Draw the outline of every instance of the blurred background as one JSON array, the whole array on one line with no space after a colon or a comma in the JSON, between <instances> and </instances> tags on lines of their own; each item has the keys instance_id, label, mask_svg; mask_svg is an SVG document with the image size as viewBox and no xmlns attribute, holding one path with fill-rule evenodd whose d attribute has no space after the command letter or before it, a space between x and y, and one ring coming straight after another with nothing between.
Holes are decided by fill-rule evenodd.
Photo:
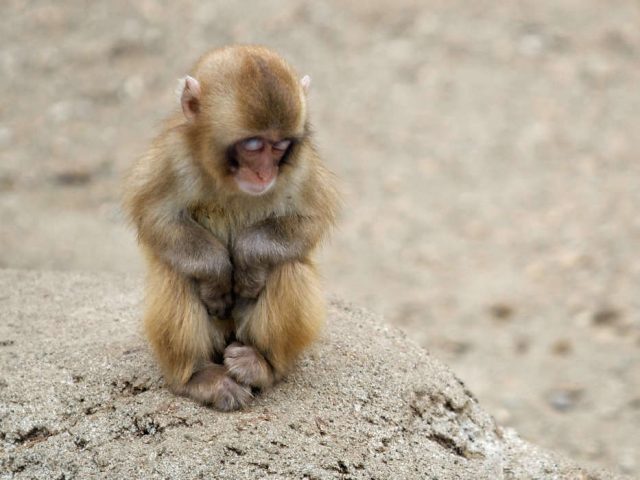
<instances>
[{"instance_id":1,"label":"blurred background","mask_svg":"<svg viewBox=\"0 0 640 480\"><path fill-rule=\"evenodd\" d=\"M451 366L502 425L514 427L526 438L581 461L640 475L640 4L636 1L567 0L489 1L244 1L1 1L0 14L0 268L142 272L133 233L125 226L118 201L122 174L148 144L162 118L177 105L173 93L176 81L205 49L234 42L266 44L280 51L303 73L312 75L311 112L322 154L343 182L346 206L339 230L322 255L328 291L374 311Z\"/></svg>"}]
</instances>

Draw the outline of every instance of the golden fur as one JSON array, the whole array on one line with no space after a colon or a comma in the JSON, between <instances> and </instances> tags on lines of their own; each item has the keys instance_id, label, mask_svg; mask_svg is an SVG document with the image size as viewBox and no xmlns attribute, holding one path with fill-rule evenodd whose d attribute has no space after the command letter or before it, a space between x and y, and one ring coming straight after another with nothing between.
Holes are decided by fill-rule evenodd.
<instances>
[{"instance_id":1,"label":"golden fur","mask_svg":"<svg viewBox=\"0 0 640 480\"><path fill-rule=\"evenodd\" d=\"M148 151L133 168L126 186L125 205L137 229L148 266L144 324L147 335L168 383L179 393L189 381L205 382L221 376L210 362L220 360L232 334L243 344L252 345L265 356L277 379L286 373L302 350L317 337L324 319L324 302L312 256L314 250L335 220L338 201L333 179L316 153L307 121L306 98L295 73L279 56L263 47L228 47L207 53L198 62L191 73L201 83L202 99L197 121L191 125L178 113L171 117ZM269 273L264 289L255 302L243 308L236 308L235 318L211 318L201 300L194 280L170 265L160 253L165 246L182 240L183 231L174 226L176 215L183 211L213 235L220 243L230 250L239 234L251 226L272 218L292 218L281 227L309 247L302 257L276 265ZM273 130L298 139L289 164L282 167L274 187L263 196L251 196L238 192L222 169L225 149L238 139ZM206 395L194 389L189 395L206 403Z\"/></svg>"}]
</instances>

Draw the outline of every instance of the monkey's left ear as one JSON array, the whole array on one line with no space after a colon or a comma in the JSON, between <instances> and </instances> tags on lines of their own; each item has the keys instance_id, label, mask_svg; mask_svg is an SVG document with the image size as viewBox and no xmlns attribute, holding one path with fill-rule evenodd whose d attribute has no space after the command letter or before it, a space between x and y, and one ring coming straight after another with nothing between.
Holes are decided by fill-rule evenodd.
<instances>
[{"instance_id":1,"label":"monkey's left ear","mask_svg":"<svg viewBox=\"0 0 640 480\"><path fill-rule=\"evenodd\" d=\"M201 91L199 81L189 75L180 80L180 85L181 89L180 94L180 99L183 112L186 118L190 121L194 121L200 110L200 97Z\"/></svg>"},{"instance_id":2,"label":"monkey's left ear","mask_svg":"<svg viewBox=\"0 0 640 480\"><path fill-rule=\"evenodd\" d=\"M311 77L308 75L306 75L301 78L300 82L304 93L307 94L310 88L311 82Z\"/></svg>"}]
</instances>

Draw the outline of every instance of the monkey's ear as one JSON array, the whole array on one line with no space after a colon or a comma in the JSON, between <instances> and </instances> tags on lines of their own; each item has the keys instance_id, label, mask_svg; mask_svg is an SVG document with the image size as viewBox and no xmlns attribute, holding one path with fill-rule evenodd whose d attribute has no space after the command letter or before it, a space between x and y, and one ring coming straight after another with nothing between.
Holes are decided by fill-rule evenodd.
<instances>
[{"instance_id":1,"label":"monkey's ear","mask_svg":"<svg viewBox=\"0 0 640 480\"><path fill-rule=\"evenodd\" d=\"M306 75L301 78L300 82L303 90L305 94L307 94L310 88L311 82L311 77L308 75Z\"/></svg>"},{"instance_id":2,"label":"monkey's ear","mask_svg":"<svg viewBox=\"0 0 640 480\"><path fill-rule=\"evenodd\" d=\"M186 76L179 81L178 91L183 112L188 121L194 121L200 110L200 99L201 91L199 81L190 76Z\"/></svg>"}]
</instances>

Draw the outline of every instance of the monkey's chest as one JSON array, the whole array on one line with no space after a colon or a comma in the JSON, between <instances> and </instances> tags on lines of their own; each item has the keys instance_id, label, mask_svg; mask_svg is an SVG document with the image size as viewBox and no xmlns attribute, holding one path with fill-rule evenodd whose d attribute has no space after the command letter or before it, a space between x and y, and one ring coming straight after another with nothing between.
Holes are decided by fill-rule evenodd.
<instances>
[{"instance_id":1,"label":"monkey's chest","mask_svg":"<svg viewBox=\"0 0 640 480\"><path fill-rule=\"evenodd\" d=\"M249 211L239 212L221 206L213 205L215 206L198 207L191 212L195 221L211 233L225 245L230 245L238 234L244 230L270 216L273 213L267 210L253 209Z\"/></svg>"},{"instance_id":2,"label":"monkey's chest","mask_svg":"<svg viewBox=\"0 0 640 480\"><path fill-rule=\"evenodd\" d=\"M196 222L209 231L219 240L224 244L228 245L232 242L234 235L240 227L229 211L220 206L209 206L207 207L201 207L197 208L192 211L192 216Z\"/></svg>"}]
</instances>

